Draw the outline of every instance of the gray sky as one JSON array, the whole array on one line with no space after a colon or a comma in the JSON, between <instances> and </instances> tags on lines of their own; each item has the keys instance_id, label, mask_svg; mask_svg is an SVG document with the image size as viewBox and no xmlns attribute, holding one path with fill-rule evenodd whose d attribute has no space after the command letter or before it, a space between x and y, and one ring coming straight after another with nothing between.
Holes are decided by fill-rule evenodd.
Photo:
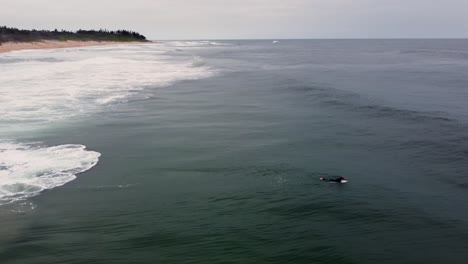
<instances>
[{"instance_id":1,"label":"gray sky","mask_svg":"<svg viewBox=\"0 0 468 264\"><path fill-rule=\"evenodd\" d=\"M118 29L123 28L137 31L152 39L208 39L297 38L391 38L408 37L412 38L425 37L468 37L468 0L0 0L0 25L31 29L65 29L70 30L98 28Z\"/></svg>"}]
</instances>

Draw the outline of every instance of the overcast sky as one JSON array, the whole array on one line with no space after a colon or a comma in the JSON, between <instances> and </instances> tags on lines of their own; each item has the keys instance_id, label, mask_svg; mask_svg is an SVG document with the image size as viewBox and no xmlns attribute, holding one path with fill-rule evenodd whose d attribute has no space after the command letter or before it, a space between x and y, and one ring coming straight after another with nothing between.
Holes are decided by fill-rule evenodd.
<instances>
[{"instance_id":1,"label":"overcast sky","mask_svg":"<svg viewBox=\"0 0 468 264\"><path fill-rule=\"evenodd\" d=\"M31 29L65 29L70 30L98 28L119 29L129 29L137 31L152 39L240 39L267 38L271 39L282 38L371 38L468 37L468 0L0 0L0 25Z\"/></svg>"}]
</instances>

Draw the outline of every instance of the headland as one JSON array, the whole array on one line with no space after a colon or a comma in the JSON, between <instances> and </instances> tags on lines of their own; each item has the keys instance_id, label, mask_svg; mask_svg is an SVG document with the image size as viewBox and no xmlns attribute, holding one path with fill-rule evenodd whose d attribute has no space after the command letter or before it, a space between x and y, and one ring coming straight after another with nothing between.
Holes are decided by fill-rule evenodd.
<instances>
[{"instance_id":1,"label":"headland","mask_svg":"<svg viewBox=\"0 0 468 264\"><path fill-rule=\"evenodd\" d=\"M62 30L55 30L51 31L47 30L27 30L7 27L5 26L0 27L0 53L20 50L39 49L45 49L66 48L90 46L121 44L149 42L148 41L145 36L133 31L123 30L112 31L106 30L79 30L74 32Z\"/></svg>"}]
</instances>

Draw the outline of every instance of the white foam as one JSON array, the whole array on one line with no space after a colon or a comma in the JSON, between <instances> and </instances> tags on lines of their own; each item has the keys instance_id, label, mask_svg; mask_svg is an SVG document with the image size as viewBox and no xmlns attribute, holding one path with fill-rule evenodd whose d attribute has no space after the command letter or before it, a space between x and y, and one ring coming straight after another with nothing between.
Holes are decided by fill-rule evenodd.
<instances>
[{"instance_id":1,"label":"white foam","mask_svg":"<svg viewBox=\"0 0 468 264\"><path fill-rule=\"evenodd\" d=\"M98 152L86 150L85 146L79 145L62 145L50 147L46 147L35 144L24 144L0 142L0 205L5 204L24 199L36 195L45 190L60 186L75 179L77 174L88 170L97 164L100 154Z\"/></svg>"},{"instance_id":2,"label":"white foam","mask_svg":"<svg viewBox=\"0 0 468 264\"><path fill-rule=\"evenodd\" d=\"M192 57L191 67L202 67L206 65L206 63L202 58L198 56L193 56L195 57Z\"/></svg>"},{"instance_id":3,"label":"white foam","mask_svg":"<svg viewBox=\"0 0 468 264\"><path fill-rule=\"evenodd\" d=\"M198 47L217 46L226 46L229 44L214 41L202 40L200 41L172 41L162 42L164 45L172 47Z\"/></svg>"},{"instance_id":4,"label":"white foam","mask_svg":"<svg viewBox=\"0 0 468 264\"><path fill-rule=\"evenodd\" d=\"M85 115L93 112L108 104L125 102L141 90L151 88L166 86L180 80L197 79L212 76L213 72L210 68L200 64L194 67L192 58L187 56L186 61L176 60L163 54L164 48L154 44L141 46L118 46L111 49L97 48L91 48L76 50L68 50L24 52L5 55L0 55L0 121L0 125L5 124L26 123L30 124L46 123L69 119L78 115ZM13 63L2 63L2 56L7 56ZM53 57L55 60L46 60Z\"/></svg>"},{"instance_id":5,"label":"white foam","mask_svg":"<svg viewBox=\"0 0 468 264\"><path fill-rule=\"evenodd\" d=\"M165 54L173 48L167 45L143 44L145 45L121 45L109 47L94 47L33 51L25 51L0 54L0 201L0 205L26 199L48 189L60 186L76 178L76 174L92 168L98 161L100 153L86 150L83 145L64 145L48 147L35 144L7 143L1 141L5 137L16 139L18 135L34 137L38 128L46 129L67 121L73 121L82 116L91 115L106 108L110 104L124 103L135 98L149 98L146 93L140 93L144 89L153 89L169 85L177 81L210 77L214 73L201 58L183 57L171 57Z\"/></svg>"}]
</instances>

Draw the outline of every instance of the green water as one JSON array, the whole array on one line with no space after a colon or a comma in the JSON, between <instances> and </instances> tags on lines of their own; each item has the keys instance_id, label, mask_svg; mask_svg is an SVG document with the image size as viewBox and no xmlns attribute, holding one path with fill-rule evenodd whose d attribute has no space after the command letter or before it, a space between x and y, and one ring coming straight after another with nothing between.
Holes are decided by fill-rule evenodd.
<instances>
[{"instance_id":1,"label":"green water","mask_svg":"<svg viewBox=\"0 0 468 264\"><path fill-rule=\"evenodd\" d=\"M360 68L359 63L347 61L348 69L334 63L329 67L335 70L317 68L301 61L303 54L289 54L279 58L280 51L261 48L260 44L247 42L238 50L226 47L214 51L208 48L191 51L202 56L212 68L224 64L229 59L239 60L223 67L237 70L225 70L210 78L177 82L169 86L145 90L151 97L105 107L99 111L18 138L23 141L41 141L51 146L71 143L82 144L102 154L95 168L78 175L78 179L26 200L35 206L33 210L19 210L26 205L11 205L1 213L0 263L309 263L464 263L468 244L466 184L461 177L466 171L466 122L424 111L424 100L406 109L395 104L382 92L379 100L369 99L379 93L364 93L376 77L387 83L393 76L369 74L369 79L358 79L367 69ZM290 46L309 54L311 61L332 52L327 48L318 49L309 42L293 42ZM322 183L317 178L324 176L346 175L351 181L344 185ZM273 68L253 66L245 70L236 68L264 61L265 56ZM422 86L424 81L410 73L400 78ZM357 87L344 92L341 79L351 80L345 87ZM324 83L336 75L337 82ZM391 106L380 105L386 98Z\"/></svg>"}]
</instances>

